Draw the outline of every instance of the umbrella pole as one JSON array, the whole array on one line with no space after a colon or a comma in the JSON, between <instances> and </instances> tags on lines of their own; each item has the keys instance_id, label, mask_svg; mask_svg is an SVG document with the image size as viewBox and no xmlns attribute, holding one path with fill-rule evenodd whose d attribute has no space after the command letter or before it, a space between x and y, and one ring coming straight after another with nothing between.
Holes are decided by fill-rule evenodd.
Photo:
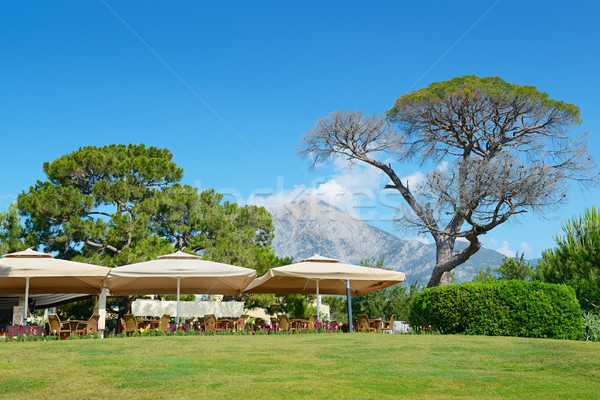
<instances>
[{"instance_id":1,"label":"umbrella pole","mask_svg":"<svg viewBox=\"0 0 600 400\"><path fill-rule=\"evenodd\" d=\"M353 332L352 316L351 295L350 280L346 280L346 288L347 304L348 320L349 332Z\"/></svg>"},{"instance_id":2,"label":"umbrella pole","mask_svg":"<svg viewBox=\"0 0 600 400\"><path fill-rule=\"evenodd\" d=\"M24 309L23 322L23 326L27 325L28 305L29 290L30 282L30 278L26 276L25 297Z\"/></svg>"},{"instance_id":3,"label":"umbrella pole","mask_svg":"<svg viewBox=\"0 0 600 400\"><path fill-rule=\"evenodd\" d=\"M182 279L178 277L177 280L177 324L179 324L180 320L180 279Z\"/></svg>"},{"instance_id":4,"label":"umbrella pole","mask_svg":"<svg viewBox=\"0 0 600 400\"><path fill-rule=\"evenodd\" d=\"M320 322L320 306L321 300L319 292L319 281L317 278L316 283L316 287L317 305L317 322Z\"/></svg>"}]
</instances>

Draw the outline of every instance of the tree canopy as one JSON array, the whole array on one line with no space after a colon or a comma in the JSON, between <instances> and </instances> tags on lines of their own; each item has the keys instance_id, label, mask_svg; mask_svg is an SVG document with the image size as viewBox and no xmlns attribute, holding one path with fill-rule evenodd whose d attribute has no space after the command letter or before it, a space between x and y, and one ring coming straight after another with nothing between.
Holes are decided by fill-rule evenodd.
<instances>
[{"instance_id":1,"label":"tree canopy","mask_svg":"<svg viewBox=\"0 0 600 400\"><path fill-rule=\"evenodd\" d=\"M11 204L6 212L0 212L0 254L5 254L20 251L28 248L23 239L23 228L21 224L21 219L19 215L18 210L14 204Z\"/></svg>"},{"instance_id":2,"label":"tree canopy","mask_svg":"<svg viewBox=\"0 0 600 400\"><path fill-rule=\"evenodd\" d=\"M562 224L563 235L555 235L556 247L543 252L542 257L539 263L541 278L544 282L555 283L562 283L574 287L576 294L583 310L600 310L600 213L595 207L591 207L582 214L571 218Z\"/></svg>"},{"instance_id":3,"label":"tree canopy","mask_svg":"<svg viewBox=\"0 0 600 400\"><path fill-rule=\"evenodd\" d=\"M184 171L172 161L172 155L168 150L136 144L99 147L88 146L44 164L43 169L48 179L37 183L19 195L18 206L25 222L24 234L28 242L42 247L45 252L57 252L60 258L83 260L109 266L122 265L154 258L159 255L172 252L176 249L198 253L208 259L263 270L269 267L262 265L275 257L270 247L273 236L273 228L269 213L262 207L250 206L241 207L234 203L223 202L223 196L210 189L199 193L197 189L180 183Z\"/></svg>"},{"instance_id":4,"label":"tree canopy","mask_svg":"<svg viewBox=\"0 0 600 400\"><path fill-rule=\"evenodd\" d=\"M431 234L436 245L436 262L428 286L450 283L450 270L465 262L482 246L478 238L516 215L527 212L545 212L566 201L570 180L578 181L585 186L598 180L597 168L587 150L586 138L572 135L570 129L581 121L578 106L552 99L532 86L522 86L506 82L498 77L481 78L469 75L434 83L425 88L401 96L387 113L387 117L378 115L364 116L359 112L336 111L321 119L304 136L300 154L310 159L314 166L338 156L366 163L382 170L391 180L385 188L398 190L407 205L400 208L397 222L403 227ZM414 162L430 170L423 180L413 182L403 181L390 162L390 157L401 162ZM464 250L455 251L455 240L465 238L469 244Z\"/></svg>"},{"instance_id":5,"label":"tree canopy","mask_svg":"<svg viewBox=\"0 0 600 400\"><path fill-rule=\"evenodd\" d=\"M473 277L473 282L483 282L497 280L521 280L526 281L535 280L539 280L538 271L537 266L531 265L530 262L524 259L524 253L519 254L517 253L515 257L504 257L498 268L492 268L488 266L482 267L479 270Z\"/></svg>"}]
</instances>

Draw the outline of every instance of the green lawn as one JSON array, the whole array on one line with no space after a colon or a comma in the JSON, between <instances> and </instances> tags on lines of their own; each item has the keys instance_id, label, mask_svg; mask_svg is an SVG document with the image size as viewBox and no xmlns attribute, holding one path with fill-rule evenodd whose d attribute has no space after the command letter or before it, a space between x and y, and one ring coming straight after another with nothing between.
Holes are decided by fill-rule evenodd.
<instances>
[{"instance_id":1,"label":"green lawn","mask_svg":"<svg viewBox=\"0 0 600 400\"><path fill-rule=\"evenodd\" d=\"M111 398L138 399L187 398L201 399L308 398L347 399L414 398L440 399L445 398L559 399L597 399L600 395L600 343L497 337L362 334L310 334L267 336L186 336L118 338L53 342L0 343L0 398Z\"/></svg>"}]
</instances>

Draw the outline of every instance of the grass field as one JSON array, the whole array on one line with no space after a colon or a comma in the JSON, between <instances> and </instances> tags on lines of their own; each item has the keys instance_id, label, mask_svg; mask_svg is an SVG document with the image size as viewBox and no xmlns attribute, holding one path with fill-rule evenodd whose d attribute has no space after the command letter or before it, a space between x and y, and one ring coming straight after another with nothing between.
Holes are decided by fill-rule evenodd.
<instances>
[{"instance_id":1,"label":"grass field","mask_svg":"<svg viewBox=\"0 0 600 400\"><path fill-rule=\"evenodd\" d=\"M553 399L598 399L600 395L600 343L497 337L419 335L342 334L267 336L183 336L120 338L51 342L25 342L0 344L0 398L49 398L72 399L112 398L135 399L191 398L198 399L312 398L341 399L417 398L438 399L452 398Z\"/></svg>"}]
</instances>

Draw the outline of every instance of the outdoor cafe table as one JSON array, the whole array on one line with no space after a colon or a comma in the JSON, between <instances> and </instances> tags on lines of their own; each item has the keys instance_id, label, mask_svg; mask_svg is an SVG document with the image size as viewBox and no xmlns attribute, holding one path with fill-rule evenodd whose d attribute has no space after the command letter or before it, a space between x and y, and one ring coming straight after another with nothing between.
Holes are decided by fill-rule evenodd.
<instances>
[{"instance_id":1,"label":"outdoor cafe table","mask_svg":"<svg viewBox=\"0 0 600 400\"><path fill-rule=\"evenodd\" d=\"M86 320L77 320L67 319L69 320L65 320L61 321L63 325L63 327L66 325L68 325L70 331L77 331L77 326L78 328L79 324L82 324L87 326L88 321Z\"/></svg>"},{"instance_id":2,"label":"outdoor cafe table","mask_svg":"<svg viewBox=\"0 0 600 400\"><path fill-rule=\"evenodd\" d=\"M377 319L369 319L370 325L378 331L380 330L383 324L383 319L379 318L375 318Z\"/></svg>"},{"instance_id":3,"label":"outdoor cafe table","mask_svg":"<svg viewBox=\"0 0 600 400\"><path fill-rule=\"evenodd\" d=\"M156 319L140 319L142 320L138 320L137 323L138 328L144 328L148 326L149 324L151 329L156 328L160 325L160 320Z\"/></svg>"},{"instance_id":4,"label":"outdoor cafe table","mask_svg":"<svg viewBox=\"0 0 600 400\"><path fill-rule=\"evenodd\" d=\"M257 330L263 328L265 328L266 322L263 318L257 317L252 324L252 329L256 331Z\"/></svg>"},{"instance_id":5,"label":"outdoor cafe table","mask_svg":"<svg viewBox=\"0 0 600 400\"><path fill-rule=\"evenodd\" d=\"M308 328L310 321L311 320L298 318L297 319L293 319L291 322L293 327L297 329L299 328L304 329L308 329Z\"/></svg>"},{"instance_id":6,"label":"outdoor cafe table","mask_svg":"<svg viewBox=\"0 0 600 400\"><path fill-rule=\"evenodd\" d=\"M233 318L223 317L217 319L217 322L221 328L226 328L230 329L234 327L238 319L237 318Z\"/></svg>"}]
</instances>

